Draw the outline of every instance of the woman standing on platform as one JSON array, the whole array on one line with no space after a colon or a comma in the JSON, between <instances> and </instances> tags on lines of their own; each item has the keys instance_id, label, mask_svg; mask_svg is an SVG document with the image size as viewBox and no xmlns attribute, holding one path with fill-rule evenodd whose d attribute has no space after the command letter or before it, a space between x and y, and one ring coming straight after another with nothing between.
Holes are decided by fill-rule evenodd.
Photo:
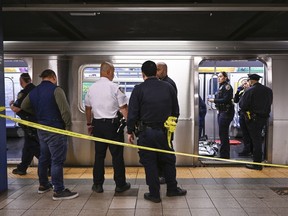
<instances>
[{"instance_id":1,"label":"woman standing on platform","mask_svg":"<svg viewBox=\"0 0 288 216\"><path fill-rule=\"evenodd\" d=\"M218 111L218 115L219 135L221 144L220 153L220 157L222 158L229 159L230 157L230 153L229 132L229 128L230 124L233 119L235 111L234 110L234 105L232 100L233 98L233 89L231 85L229 84L229 80L226 72L221 72L218 74L218 78L219 88L215 95L215 99L211 98L207 100L210 102L215 103L215 105Z\"/></svg>"}]
</instances>

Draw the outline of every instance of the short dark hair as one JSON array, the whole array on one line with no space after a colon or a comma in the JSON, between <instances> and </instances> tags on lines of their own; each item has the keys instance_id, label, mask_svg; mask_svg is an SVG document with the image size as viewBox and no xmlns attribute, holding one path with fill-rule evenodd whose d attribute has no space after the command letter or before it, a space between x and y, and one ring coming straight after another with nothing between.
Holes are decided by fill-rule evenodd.
<instances>
[{"instance_id":1,"label":"short dark hair","mask_svg":"<svg viewBox=\"0 0 288 216\"><path fill-rule=\"evenodd\" d=\"M49 69L44 70L42 73L41 73L39 77L41 77L43 80L43 78L56 76L56 74L53 70Z\"/></svg>"},{"instance_id":2,"label":"short dark hair","mask_svg":"<svg viewBox=\"0 0 288 216\"><path fill-rule=\"evenodd\" d=\"M145 61L142 65L141 69L144 74L148 77L152 76L156 76L157 70L157 64L156 66L155 62L148 60L149 61Z\"/></svg>"},{"instance_id":3,"label":"short dark hair","mask_svg":"<svg viewBox=\"0 0 288 216\"><path fill-rule=\"evenodd\" d=\"M27 73L22 73L20 76L21 79L26 83L30 83L31 82L31 78L29 74Z\"/></svg>"}]
</instances>

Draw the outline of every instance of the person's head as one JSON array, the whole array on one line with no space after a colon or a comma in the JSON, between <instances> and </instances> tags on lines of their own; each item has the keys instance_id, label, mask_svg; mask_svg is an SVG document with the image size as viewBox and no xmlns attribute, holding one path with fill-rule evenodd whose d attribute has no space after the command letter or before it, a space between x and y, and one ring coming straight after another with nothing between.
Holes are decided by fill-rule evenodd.
<instances>
[{"instance_id":1,"label":"person's head","mask_svg":"<svg viewBox=\"0 0 288 216\"><path fill-rule=\"evenodd\" d=\"M143 74L147 77L157 76L156 75L157 71L157 67L155 63L155 62L148 60L149 61L145 61L142 65L141 69Z\"/></svg>"},{"instance_id":2,"label":"person's head","mask_svg":"<svg viewBox=\"0 0 288 216\"><path fill-rule=\"evenodd\" d=\"M223 71L219 73L218 74L217 78L218 76L218 83L220 83L220 84L225 82L229 82L228 76L226 72Z\"/></svg>"},{"instance_id":3,"label":"person's head","mask_svg":"<svg viewBox=\"0 0 288 216\"><path fill-rule=\"evenodd\" d=\"M166 77L167 75L167 65L163 62L158 62L157 65L157 71L156 76L160 79L162 79Z\"/></svg>"},{"instance_id":4,"label":"person's head","mask_svg":"<svg viewBox=\"0 0 288 216\"><path fill-rule=\"evenodd\" d=\"M23 73L20 75L20 79L19 79L21 87L24 88L25 88L25 86L29 84L30 82L31 84L31 78L29 74L27 73Z\"/></svg>"},{"instance_id":5,"label":"person's head","mask_svg":"<svg viewBox=\"0 0 288 216\"><path fill-rule=\"evenodd\" d=\"M44 70L42 73L41 73L39 77L43 79L41 80L46 80L52 82L53 84L57 84L57 78L56 74L53 70L49 69Z\"/></svg>"},{"instance_id":6,"label":"person's head","mask_svg":"<svg viewBox=\"0 0 288 216\"><path fill-rule=\"evenodd\" d=\"M113 80L114 76L114 67L112 63L107 62L103 62L100 67L100 75L101 77L105 77L109 79L111 81Z\"/></svg>"},{"instance_id":7,"label":"person's head","mask_svg":"<svg viewBox=\"0 0 288 216\"><path fill-rule=\"evenodd\" d=\"M249 88L250 86L248 80L249 79L243 79L241 82L241 86L245 89Z\"/></svg>"},{"instance_id":8,"label":"person's head","mask_svg":"<svg viewBox=\"0 0 288 216\"><path fill-rule=\"evenodd\" d=\"M253 86L254 84L259 82L260 78L262 78L260 75L256 74L248 74L248 78L250 86Z\"/></svg>"}]
</instances>

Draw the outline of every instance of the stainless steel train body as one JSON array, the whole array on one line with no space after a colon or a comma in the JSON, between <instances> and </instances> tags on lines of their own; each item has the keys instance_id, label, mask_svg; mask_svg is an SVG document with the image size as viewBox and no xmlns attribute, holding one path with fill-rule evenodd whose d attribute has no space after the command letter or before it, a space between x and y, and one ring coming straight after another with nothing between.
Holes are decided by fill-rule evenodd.
<instances>
[{"instance_id":1,"label":"stainless steel train body","mask_svg":"<svg viewBox=\"0 0 288 216\"><path fill-rule=\"evenodd\" d=\"M48 68L55 70L58 75L58 83L66 92L71 108L73 125L72 130L79 133L87 134L85 114L83 110L83 98L87 87L96 80L99 75L99 65L104 61L109 61L113 63L118 71L114 81L119 83L125 89L128 97L134 85L142 81L140 68L142 63L148 59L158 62L166 62L168 66L168 74L176 82L178 89L178 96L181 112L174 139L175 151L198 155L198 100L199 94L206 99L211 95L208 84L203 84L214 78L219 68L213 65L214 71L203 72L203 65L208 62L231 62L245 62L260 62L263 66L263 83L273 89L274 97L271 115L265 141L266 151L265 159L269 162L283 164L288 164L288 135L287 131L288 125L288 112L285 111L288 106L287 94L288 90L286 71L288 67L288 49L287 42L213 42L201 41L197 42L191 41L101 41L97 42L4 42L4 59L13 59L24 60L27 64L28 72L32 75L34 84L40 83L39 73ZM92 165L94 161L94 142L78 138L69 138L69 147L66 164L68 165L83 166ZM218 138L218 131L213 108L207 104L209 109L206 120L206 131L210 137ZM139 160L137 149L125 148L125 164L130 165L139 165ZM182 156L177 156L177 165L196 165L199 158ZM237 81L232 85L235 89L241 78L246 76L247 70L242 73L230 73L230 77ZM111 156L107 153L106 165L111 165ZM233 125L231 125L231 133L233 137Z\"/></svg>"}]
</instances>

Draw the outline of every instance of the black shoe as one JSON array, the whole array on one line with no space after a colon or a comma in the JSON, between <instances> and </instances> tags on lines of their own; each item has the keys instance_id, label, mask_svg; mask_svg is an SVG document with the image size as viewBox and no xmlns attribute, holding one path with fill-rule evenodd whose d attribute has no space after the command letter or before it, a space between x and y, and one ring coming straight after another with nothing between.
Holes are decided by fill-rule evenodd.
<instances>
[{"instance_id":1,"label":"black shoe","mask_svg":"<svg viewBox=\"0 0 288 216\"><path fill-rule=\"evenodd\" d=\"M251 156L252 154L250 152L244 151L239 153L238 152L238 156Z\"/></svg>"},{"instance_id":2,"label":"black shoe","mask_svg":"<svg viewBox=\"0 0 288 216\"><path fill-rule=\"evenodd\" d=\"M166 182L165 178L163 177L159 177L159 180L160 184L165 184Z\"/></svg>"},{"instance_id":3,"label":"black shoe","mask_svg":"<svg viewBox=\"0 0 288 216\"><path fill-rule=\"evenodd\" d=\"M246 168L250 169L259 170L259 171L263 169L263 166L259 165L246 164Z\"/></svg>"},{"instance_id":4,"label":"black shoe","mask_svg":"<svg viewBox=\"0 0 288 216\"><path fill-rule=\"evenodd\" d=\"M220 154L220 158L225 159L230 159L230 156L221 156Z\"/></svg>"},{"instance_id":5,"label":"black shoe","mask_svg":"<svg viewBox=\"0 0 288 216\"><path fill-rule=\"evenodd\" d=\"M179 187L177 187L177 189L173 191L167 191L166 196L170 197L175 196L185 196L187 194L187 190L182 189Z\"/></svg>"},{"instance_id":6,"label":"black shoe","mask_svg":"<svg viewBox=\"0 0 288 216\"><path fill-rule=\"evenodd\" d=\"M60 192L55 193L57 192L54 193L52 198L54 199L52 200L66 200L73 199L79 196L80 195L76 192L72 192L68 189L67 188L62 191Z\"/></svg>"},{"instance_id":7,"label":"black shoe","mask_svg":"<svg viewBox=\"0 0 288 216\"><path fill-rule=\"evenodd\" d=\"M144 193L144 199L148 200L152 202L157 203L161 202L161 198L160 197L158 198L151 196L150 193Z\"/></svg>"},{"instance_id":8,"label":"black shoe","mask_svg":"<svg viewBox=\"0 0 288 216\"><path fill-rule=\"evenodd\" d=\"M51 168L48 168L47 173L48 177L51 177Z\"/></svg>"},{"instance_id":9,"label":"black shoe","mask_svg":"<svg viewBox=\"0 0 288 216\"><path fill-rule=\"evenodd\" d=\"M103 193L104 189L103 191L103 186L101 185L97 185L93 184L92 189L94 191L98 193Z\"/></svg>"},{"instance_id":10,"label":"black shoe","mask_svg":"<svg viewBox=\"0 0 288 216\"><path fill-rule=\"evenodd\" d=\"M116 192L120 193L130 189L131 185L129 182L127 183L123 186L121 187L117 187L115 188L115 192Z\"/></svg>"},{"instance_id":11,"label":"black shoe","mask_svg":"<svg viewBox=\"0 0 288 216\"><path fill-rule=\"evenodd\" d=\"M12 172L14 174L22 175L26 175L28 173L26 171L22 171L17 168L15 169L13 169Z\"/></svg>"},{"instance_id":12,"label":"black shoe","mask_svg":"<svg viewBox=\"0 0 288 216\"><path fill-rule=\"evenodd\" d=\"M45 193L53 189L53 185L49 182L46 186L40 185L38 189L38 193L41 194Z\"/></svg>"}]
</instances>

